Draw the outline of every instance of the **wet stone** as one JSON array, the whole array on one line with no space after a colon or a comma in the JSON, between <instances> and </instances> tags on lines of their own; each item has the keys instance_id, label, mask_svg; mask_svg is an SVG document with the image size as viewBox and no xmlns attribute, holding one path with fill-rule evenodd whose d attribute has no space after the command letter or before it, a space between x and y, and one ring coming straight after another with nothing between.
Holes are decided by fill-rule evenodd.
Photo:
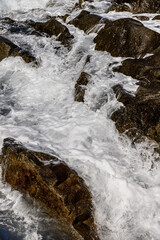
<instances>
[{"instance_id":1,"label":"wet stone","mask_svg":"<svg viewBox=\"0 0 160 240\"><path fill-rule=\"evenodd\" d=\"M35 57L30 54L31 53L25 50L23 50L6 38L5 38L1 36L0 37L0 61L1 61L5 58L10 56L14 56L14 57L18 56L22 57L25 62L27 63L34 62L32 61L36 62L36 61Z\"/></svg>"},{"instance_id":2,"label":"wet stone","mask_svg":"<svg viewBox=\"0 0 160 240\"><path fill-rule=\"evenodd\" d=\"M121 12L125 11L123 12L131 12L131 9L128 5L124 4L120 4L114 3L108 8L107 13L111 11Z\"/></svg>"},{"instance_id":3,"label":"wet stone","mask_svg":"<svg viewBox=\"0 0 160 240\"><path fill-rule=\"evenodd\" d=\"M151 20L160 20L160 15L156 15L158 16L156 16Z\"/></svg>"},{"instance_id":4,"label":"wet stone","mask_svg":"<svg viewBox=\"0 0 160 240\"><path fill-rule=\"evenodd\" d=\"M92 210L93 210L91 195L82 178L78 176L76 172L68 167L64 162L53 156L40 152L35 152L25 148L22 144L17 142L13 139L8 138L4 140L1 159L2 175L3 181L7 182L14 188L28 194L40 204L50 216L58 219L61 223L62 229L67 229L68 233L70 233L73 238L78 239L84 238L84 240L99 240L94 222L93 214Z\"/></svg>"},{"instance_id":5,"label":"wet stone","mask_svg":"<svg viewBox=\"0 0 160 240\"><path fill-rule=\"evenodd\" d=\"M127 59L123 61L121 66L116 69L116 71L118 71L128 76L132 76L132 77L137 79L140 80L140 84L144 82L145 86L150 86L151 82L155 81L155 79L158 83L160 79L160 52L157 52L157 53L151 56L145 58L135 59Z\"/></svg>"},{"instance_id":6,"label":"wet stone","mask_svg":"<svg viewBox=\"0 0 160 240\"><path fill-rule=\"evenodd\" d=\"M135 17L139 20L144 21L149 21L150 18L146 16L137 16L139 15L135 16L137 15L133 16Z\"/></svg>"},{"instance_id":7,"label":"wet stone","mask_svg":"<svg viewBox=\"0 0 160 240\"><path fill-rule=\"evenodd\" d=\"M52 37L53 35L57 36L57 40L60 41L66 46L70 47L71 43L71 41L73 38L73 37L70 33L67 27L55 19L55 17L52 17L51 19L46 22L38 22L28 21L28 24L34 28L34 29L40 33L43 33L48 35L46 36Z\"/></svg>"},{"instance_id":8,"label":"wet stone","mask_svg":"<svg viewBox=\"0 0 160 240\"><path fill-rule=\"evenodd\" d=\"M128 3L130 4L132 8L132 12L135 13L155 13L160 11L160 1L158 0L114 0L114 3L121 4L119 5L123 4Z\"/></svg>"},{"instance_id":9,"label":"wet stone","mask_svg":"<svg viewBox=\"0 0 160 240\"><path fill-rule=\"evenodd\" d=\"M91 76L88 74L84 72L83 71L80 75L80 76L77 81L75 87L75 93L74 100L80 102L84 102L84 98L87 84L89 83L89 80Z\"/></svg>"},{"instance_id":10,"label":"wet stone","mask_svg":"<svg viewBox=\"0 0 160 240\"><path fill-rule=\"evenodd\" d=\"M120 19L112 22L106 23L105 27L99 31L98 35L95 37L94 41L96 45L95 49L101 51L108 51L112 56L117 57L138 57L143 56L147 53L153 53L155 49L159 47L160 45L160 34L147 28L140 22L136 20L128 18L124 18L126 19Z\"/></svg>"},{"instance_id":11,"label":"wet stone","mask_svg":"<svg viewBox=\"0 0 160 240\"><path fill-rule=\"evenodd\" d=\"M106 21L108 20L101 19L103 18L95 14L91 14L91 13L85 10L82 10L80 14L75 18L69 22L69 24L73 24L73 25L81 30L85 31L83 32L88 32L90 30L96 25L101 22Z\"/></svg>"}]
</instances>

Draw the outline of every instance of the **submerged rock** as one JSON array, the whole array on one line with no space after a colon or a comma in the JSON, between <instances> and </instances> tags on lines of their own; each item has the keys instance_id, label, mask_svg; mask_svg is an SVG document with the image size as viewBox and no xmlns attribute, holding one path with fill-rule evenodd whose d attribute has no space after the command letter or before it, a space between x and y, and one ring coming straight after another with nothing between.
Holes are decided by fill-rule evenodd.
<instances>
[{"instance_id":1,"label":"submerged rock","mask_svg":"<svg viewBox=\"0 0 160 240\"><path fill-rule=\"evenodd\" d=\"M23 34L28 35L33 34L38 36L40 35L39 33L35 31L35 29L31 27L31 26L27 24L29 22L27 21L23 22L21 21L17 21L7 17L0 19L1 24L2 23L1 27L5 32L10 33Z\"/></svg>"},{"instance_id":2,"label":"submerged rock","mask_svg":"<svg viewBox=\"0 0 160 240\"><path fill-rule=\"evenodd\" d=\"M75 101L82 102L84 102L84 97L86 89L86 85L88 84L89 80L90 77L92 77L88 74L84 72L83 71L80 75L80 76L77 81L75 87L75 98L74 96Z\"/></svg>"},{"instance_id":3,"label":"submerged rock","mask_svg":"<svg viewBox=\"0 0 160 240\"><path fill-rule=\"evenodd\" d=\"M103 21L107 21L108 20L103 20L102 17L99 16L95 14L91 14L91 13L85 10L82 10L80 14L75 18L71 21L70 20L69 24L73 24L73 25L81 30L84 30L82 31L86 32L90 30L96 25L102 21L103 23Z\"/></svg>"},{"instance_id":4,"label":"submerged rock","mask_svg":"<svg viewBox=\"0 0 160 240\"><path fill-rule=\"evenodd\" d=\"M65 46L70 46L70 43L73 38L73 37L70 33L67 27L56 20L55 17L52 17L51 19L46 22L35 22L31 21L30 23L28 22L31 26L35 28L35 30L41 33L45 33L46 34L50 37L54 35L57 36L57 40L61 41Z\"/></svg>"},{"instance_id":5,"label":"submerged rock","mask_svg":"<svg viewBox=\"0 0 160 240\"><path fill-rule=\"evenodd\" d=\"M27 193L41 204L51 216L64 220L62 226L67 228L69 232L73 233L76 239L81 239L82 236L86 240L97 240L99 239L96 232L93 215L93 208L91 199L91 195L86 186L82 178L79 177L75 171L71 169L62 161L56 157L44 153L31 151L22 146L22 144L18 143L13 139L4 139L1 159L2 173L3 180L11 185L12 187Z\"/></svg>"},{"instance_id":6,"label":"submerged rock","mask_svg":"<svg viewBox=\"0 0 160 240\"><path fill-rule=\"evenodd\" d=\"M36 62L35 56L34 58L28 51L23 50L6 38L5 38L1 36L0 37L0 61L1 61L5 58L11 56L18 56L22 57L25 62L27 63L35 61Z\"/></svg>"},{"instance_id":7,"label":"submerged rock","mask_svg":"<svg viewBox=\"0 0 160 240\"><path fill-rule=\"evenodd\" d=\"M124 18L126 19L120 19L112 22L106 23L105 27L99 31L99 32L94 41L96 44L95 50L106 51L108 51L112 56L119 57L137 57L145 55L147 53L152 53L156 48L160 46L160 34L147 28L140 22L129 18Z\"/></svg>"}]
</instances>

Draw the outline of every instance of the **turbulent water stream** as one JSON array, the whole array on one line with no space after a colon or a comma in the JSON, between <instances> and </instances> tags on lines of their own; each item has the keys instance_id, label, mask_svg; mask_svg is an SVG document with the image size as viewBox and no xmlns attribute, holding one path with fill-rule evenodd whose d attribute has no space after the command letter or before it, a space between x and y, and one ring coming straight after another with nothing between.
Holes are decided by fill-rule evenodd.
<instances>
[{"instance_id":1,"label":"turbulent water stream","mask_svg":"<svg viewBox=\"0 0 160 240\"><path fill-rule=\"evenodd\" d=\"M74 35L72 49L69 51L53 38L49 38L12 33L7 32L8 25L0 22L0 34L7 37L16 44L28 48L39 59L40 64L37 68L31 64L27 64L19 57L10 57L0 62L0 146L6 137L12 137L22 142L29 148L51 153L55 152L84 178L92 194L96 221L101 240L160 240L160 165L155 160L157 155L153 154L154 142L149 142L140 143L133 147L128 139L124 136L120 136L110 118L111 113L120 106L115 97L111 87L120 82L127 89L134 93L137 87L136 80L118 73L112 73L112 66L120 62L121 58L114 58L108 53L95 51L93 40L97 33L86 34L72 25L67 25L70 33ZM14 232L25 240L58 239L65 239L65 237L56 235L56 230L50 226L55 224L34 204L30 204L30 200L26 201L23 195L0 181L0 226ZM71 14L67 22L79 14L80 10L70 12L76 2L69 0L51 1L47 8L48 0L0 0L0 17L9 17L16 20L23 21L28 19L45 21L48 16L59 16L67 13ZM84 103L74 102L74 89L75 83L82 71L88 72L91 76L91 81L87 87ZM105 12L109 5L109 1L95 1L91 3L85 3L87 9L110 19L115 19L123 17L133 17L131 13L119 14L113 12L106 14ZM144 24L160 33L160 29L157 22L150 20ZM87 56L90 56L90 62L85 64ZM148 15L152 20L153 14Z\"/></svg>"}]
</instances>

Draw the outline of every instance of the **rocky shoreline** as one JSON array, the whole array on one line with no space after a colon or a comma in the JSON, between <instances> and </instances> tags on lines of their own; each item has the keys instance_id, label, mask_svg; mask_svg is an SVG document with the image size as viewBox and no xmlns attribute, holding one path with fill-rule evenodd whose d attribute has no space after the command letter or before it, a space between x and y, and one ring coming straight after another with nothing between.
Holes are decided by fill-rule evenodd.
<instances>
[{"instance_id":1,"label":"rocky shoreline","mask_svg":"<svg viewBox=\"0 0 160 240\"><path fill-rule=\"evenodd\" d=\"M64 24L54 16L45 21L39 22L29 21L21 22L6 18L0 20L9 25L8 31L12 33L23 33L28 35L45 36L47 39L53 36L64 45L69 52L72 48L72 44L74 37L67 27L68 24L72 25L88 34L93 32L97 34L94 39L95 47L95 51L104 51L108 52L114 57L120 57L125 58L117 68L113 67L113 72L118 72L136 79L138 87L134 94L124 89L120 83L112 88L118 101L122 103L121 107L111 114L110 118L114 121L119 133L124 133L130 138L133 143L144 141L146 138L156 143L155 151L160 153L160 34L144 26L142 22L149 20L143 16L137 16L137 20L130 18L123 18L113 21L92 13L83 9L78 16L71 20L67 21L68 16L59 16L64 20ZM60 224L70 232L73 239L96 240L100 239L98 235L97 227L94 218L94 209L92 203L92 196L83 179L73 170L66 165L66 163L53 156L39 152L35 152L25 148L22 144L18 143L13 139L4 139L4 142L1 158L2 176L3 180L9 184L14 188L27 193L41 205L42 205L49 215L60 220ZM158 13L153 19L159 21L160 4L158 0L153 1L149 0L133 1L114 0L108 11L129 11L136 14L143 13ZM33 64L33 67L38 67L40 61L36 59L33 53L16 45L5 36L0 36L0 61L7 57L21 57L26 63ZM85 102L85 93L87 85L91 80L91 75L86 72L81 72L74 89L74 100L78 102ZM83 6L85 3L77 5L75 9Z\"/></svg>"}]
</instances>

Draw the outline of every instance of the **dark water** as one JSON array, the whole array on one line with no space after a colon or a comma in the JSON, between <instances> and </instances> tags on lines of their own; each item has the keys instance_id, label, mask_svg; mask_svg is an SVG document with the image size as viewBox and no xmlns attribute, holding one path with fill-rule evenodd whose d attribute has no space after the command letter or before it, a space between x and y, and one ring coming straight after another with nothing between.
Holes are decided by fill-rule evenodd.
<instances>
[{"instance_id":1,"label":"dark water","mask_svg":"<svg viewBox=\"0 0 160 240\"><path fill-rule=\"evenodd\" d=\"M20 240L23 238L20 238L14 234L10 232L6 229L0 227L0 239L3 240Z\"/></svg>"}]
</instances>

